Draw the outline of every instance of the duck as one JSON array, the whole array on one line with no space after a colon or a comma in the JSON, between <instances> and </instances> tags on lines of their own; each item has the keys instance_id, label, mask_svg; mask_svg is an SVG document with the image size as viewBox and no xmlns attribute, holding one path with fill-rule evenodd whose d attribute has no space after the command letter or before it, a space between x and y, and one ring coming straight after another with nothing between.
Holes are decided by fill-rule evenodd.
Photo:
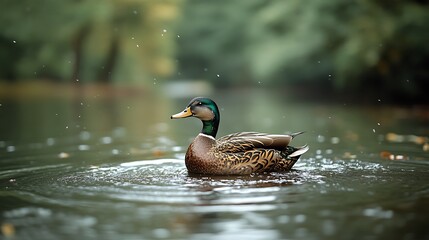
<instances>
[{"instance_id":1,"label":"duck","mask_svg":"<svg viewBox=\"0 0 429 240\"><path fill-rule=\"evenodd\" d=\"M205 97L196 97L190 101L184 110L171 116L171 119L178 119L192 117L200 119L203 126L201 131L190 144L185 155L185 164L188 172L193 174L214 175L248 175L252 174L289 171L299 158L303 154L310 149L307 145L300 147L293 147L288 145L294 138L304 132L299 132L291 134L270 134L255 132L239 132L230 134L216 139L220 120L220 114L218 106L212 99Z\"/></svg>"}]
</instances>

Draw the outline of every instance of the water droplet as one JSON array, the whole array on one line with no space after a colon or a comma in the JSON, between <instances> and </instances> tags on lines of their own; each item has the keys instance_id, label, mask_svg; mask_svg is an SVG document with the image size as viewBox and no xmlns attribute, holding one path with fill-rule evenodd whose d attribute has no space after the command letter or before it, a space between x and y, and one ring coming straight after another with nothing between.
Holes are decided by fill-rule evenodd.
<instances>
[{"instance_id":1,"label":"water droplet","mask_svg":"<svg viewBox=\"0 0 429 240\"><path fill-rule=\"evenodd\" d=\"M172 151L177 152L178 152L182 151L182 147L180 146L173 146L172 149Z\"/></svg>"},{"instance_id":2,"label":"water droplet","mask_svg":"<svg viewBox=\"0 0 429 240\"><path fill-rule=\"evenodd\" d=\"M165 29L163 29L163 32L166 33L168 31Z\"/></svg>"},{"instance_id":3,"label":"water droplet","mask_svg":"<svg viewBox=\"0 0 429 240\"><path fill-rule=\"evenodd\" d=\"M111 137L107 136L105 137L103 137L99 140L104 144L109 144L113 142L111 141L113 141Z\"/></svg>"},{"instance_id":4,"label":"water droplet","mask_svg":"<svg viewBox=\"0 0 429 240\"><path fill-rule=\"evenodd\" d=\"M286 224L290 222L290 217L286 215L285 215L278 217L278 222L282 224Z\"/></svg>"},{"instance_id":5,"label":"water droplet","mask_svg":"<svg viewBox=\"0 0 429 240\"><path fill-rule=\"evenodd\" d=\"M368 208L363 211L363 215L369 217L387 218L390 218L394 216L393 211L389 210L384 211L383 209L379 208Z\"/></svg>"},{"instance_id":6,"label":"water droplet","mask_svg":"<svg viewBox=\"0 0 429 240\"><path fill-rule=\"evenodd\" d=\"M300 215L296 215L294 218L294 221L297 223L302 223L306 221L306 216L302 214L298 214Z\"/></svg>"},{"instance_id":7,"label":"water droplet","mask_svg":"<svg viewBox=\"0 0 429 240\"><path fill-rule=\"evenodd\" d=\"M170 231L168 229L162 228L158 228L153 230L152 231L153 235L157 238L166 238L170 237Z\"/></svg>"},{"instance_id":8,"label":"water droplet","mask_svg":"<svg viewBox=\"0 0 429 240\"><path fill-rule=\"evenodd\" d=\"M377 131L374 129L371 130L375 133Z\"/></svg>"},{"instance_id":9,"label":"water droplet","mask_svg":"<svg viewBox=\"0 0 429 240\"><path fill-rule=\"evenodd\" d=\"M119 154L119 150L117 149L112 149L112 154L114 155L118 155Z\"/></svg>"},{"instance_id":10,"label":"water droplet","mask_svg":"<svg viewBox=\"0 0 429 240\"><path fill-rule=\"evenodd\" d=\"M216 75L219 79L220 75L219 74Z\"/></svg>"},{"instance_id":11,"label":"water droplet","mask_svg":"<svg viewBox=\"0 0 429 240\"><path fill-rule=\"evenodd\" d=\"M14 146L7 146L6 151L9 152L14 152L16 149L16 147Z\"/></svg>"},{"instance_id":12,"label":"water droplet","mask_svg":"<svg viewBox=\"0 0 429 240\"><path fill-rule=\"evenodd\" d=\"M139 48L139 47L138 43L136 46Z\"/></svg>"},{"instance_id":13,"label":"water droplet","mask_svg":"<svg viewBox=\"0 0 429 240\"><path fill-rule=\"evenodd\" d=\"M88 145L79 145L78 148L80 151L86 151L90 149L90 146Z\"/></svg>"},{"instance_id":14,"label":"water droplet","mask_svg":"<svg viewBox=\"0 0 429 240\"><path fill-rule=\"evenodd\" d=\"M63 152L62 152L58 154L58 157L62 159L67 158L71 155L70 154Z\"/></svg>"},{"instance_id":15,"label":"water droplet","mask_svg":"<svg viewBox=\"0 0 429 240\"><path fill-rule=\"evenodd\" d=\"M64 127L67 129L70 127L68 126Z\"/></svg>"},{"instance_id":16,"label":"water droplet","mask_svg":"<svg viewBox=\"0 0 429 240\"><path fill-rule=\"evenodd\" d=\"M331 143L334 144L338 144L340 142L340 138L336 137L332 137L331 139Z\"/></svg>"},{"instance_id":17,"label":"water droplet","mask_svg":"<svg viewBox=\"0 0 429 240\"><path fill-rule=\"evenodd\" d=\"M49 146L53 146L55 143L55 139L53 138L49 138L46 140L46 144Z\"/></svg>"},{"instance_id":18,"label":"water droplet","mask_svg":"<svg viewBox=\"0 0 429 240\"><path fill-rule=\"evenodd\" d=\"M180 35L177 35L177 38L180 38Z\"/></svg>"},{"instance_id":19,"label":"water droplet","mask_svg":"<svg viewBox=\"0 0 429 240\"><path fill-rule=\"evenodd\" d=\"M137 12L139 11L135 10L132 12L136 15L139 13Z\"/></svg>"},{"instance_id":20,"label":"water droplet","mask_svg":"<svg viewBox=\"0 0 429 240\"><path fill-rule=\"evenodd\" d=\"M83 131L81 132L80 132L79 136L81 140L89 140L91 137L91 133L90 133L87 131Z\"/></svg>"},{"instance_id":21,"label":"water droplet","mask_svg":"<svg viewBox=\"0 0 429 240\"><path fill-rule=\"evenodd\" d=\"M13 43L16 43L16 40L13 40Z\"/></svg>"},{"instance_id":22,"label":"water droplet","mask_svg":"<svg viewBox=\"0 0 429 240\"><path fill-rule=\"evenodd\" d=\"M334 221L330 220L327 220L323 221L322 225L323 233L326 235L333 235L335 233L336 229L336 223L335 225Z\"/></svg>"},{"instance_id":23,"label":"water droplet","mask_svg":"<svg viewBox=\"0 0 429 240\"><path fill-rule=\"evenodd\" d=\"M381 125L378 121L377 125L380 126Z\"/></svg>"}]
</instances>

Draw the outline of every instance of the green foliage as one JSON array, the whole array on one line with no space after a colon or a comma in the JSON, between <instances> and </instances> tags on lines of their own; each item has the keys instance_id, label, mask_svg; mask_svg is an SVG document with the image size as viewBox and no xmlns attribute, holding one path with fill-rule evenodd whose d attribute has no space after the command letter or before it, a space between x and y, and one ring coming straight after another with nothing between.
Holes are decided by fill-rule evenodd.
<instances>
[{"instance_id":1,"label":"green foliage","mask_svg":"<svg viewBox=\"0 0 429 240\"><path fill-rule=\"evenodd\" d=\"M0 78L19 79L49 78L62 80L109 81L138 82L156 76L164 77L170 75L175 68L172 58L174 51L174 21L179 15L181 1L166 0L162 1L114 0L110 1L98 0L66 0L62 1L50 0L33 1L27 0L18 1L4 0L0 9L0 49L7 53L0 57L0 63L10 63L0 66Z\"/></svg>"},{"instance_id":2,"label":"green foliage","mask_svg":"<svg viewBox=\"0 0 429 240\"><path fill-rule=\"evenodd\" d=\"M419 96L422 100L427 102L427 89L429 89L429 70L428 66L429 58L429 15L427 8L423 8L417 5L408 5L398 10L396 18L397 23L394 34L386 41L377 64L367 74L368 78L378 83L380 90L385 90L392 98L404 96Z\"/></svg>"},{"instance_id":3,"label":"green foliage","mask_svg":"<svg viewBox=\"0 0 429 240\"><path fill-rule=\"evenodd\" d=\"M423 94L418 92L419 86L425 85L428 77L426 67L422 64L428 55L429 13L427 4L407 1L371 1L367 0L344 1L340 0L324 1L302 1L298 0L278 1L249 0L245 1L212 1L190 0L185 6L183 23L180 28L181 38L179 42L179 65L185 76L215 79L218 84L233 84L246 82L281 83L291 83L330 87L343 90L375 88L394 92L403 88L403 84L391 84L392 81L403 82L405 76L413 82L414 92L407 90L409 94ZM400 64L384 59L392 51L400 53ZM383 64L387 66L389 74L379 72ZM391 65L396 63L394 72ZM221 75L221 79L216 79L217 74ZM397 70L403 74L397 75Z\"/></svg>"},{"instance_id":4,"label":"green foliage","mask_svg":"<svg viewBox=\"0 0 429 240\"><path fill-rule=\"evenodd\" d=\"M1 74L4 71L10 71L9 77L22 78L34 78L39 72L43 71L47 63L53 63L48 67L56 69L61 69L68 63L64 61L55 61L60 53L65 41L70 38L74 30L79 26L79 22L85 20L72 15L77 6L70 1L66 2L47 0L40 2L26 0L20 1L4 0L0 12L0 38L2 38L4 43L3 48L8 48L10 53L1 56L1 61L7 61L11 60L11 65L9 69L1 68Z\"/></svg>"}]
</instances>

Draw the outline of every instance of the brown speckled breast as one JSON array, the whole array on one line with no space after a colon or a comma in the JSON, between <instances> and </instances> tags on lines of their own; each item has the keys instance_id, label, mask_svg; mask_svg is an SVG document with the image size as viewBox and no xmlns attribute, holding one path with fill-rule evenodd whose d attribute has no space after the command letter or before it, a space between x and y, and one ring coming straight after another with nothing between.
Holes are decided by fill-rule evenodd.
<instances>
[{"instance_id":1,"label":"brown speckled breast","mask_svg":"<svg viewBox=\"0 0 429 240\"><path fill-rule=\"evenodd\" d=\"M193 173L210 174L218 174L217 166L218 162L214 159L212 154L209 154L210 150L216 142L214 138L203 134L199 134L193 141L188 148L185 158L185 163L187 168L189 172Z\"/></svg>"}]
</instances>

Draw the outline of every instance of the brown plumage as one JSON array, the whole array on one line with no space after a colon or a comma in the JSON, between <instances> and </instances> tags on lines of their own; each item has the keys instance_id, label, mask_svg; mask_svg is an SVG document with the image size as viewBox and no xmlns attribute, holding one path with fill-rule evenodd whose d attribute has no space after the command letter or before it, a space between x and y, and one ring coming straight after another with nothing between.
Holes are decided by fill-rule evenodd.
<instances>
[{"instance_id":1,"label":"brown plumage","mask_svg":"<svg viewBox=\"0 0 429 240\"><path fill-rule=\"evenodd\" d=\"M202 120L203 124L203 130L193 141L190 145L186 153L185 160L186 166L189 172L193 173L219 175L237 175L267 172L280 172L290 170L300 156L308 150L307 145L300 148L288 146L293 138L303 132L288 135L268 134L253 132L243 132L227 135L216 140L215 137L220 118L217 106L213 101L207 98L196 98L191 101L186 109L180 113L174 115L170 118L181 118L193 116Z\"/></svg>"}]
</instances>

